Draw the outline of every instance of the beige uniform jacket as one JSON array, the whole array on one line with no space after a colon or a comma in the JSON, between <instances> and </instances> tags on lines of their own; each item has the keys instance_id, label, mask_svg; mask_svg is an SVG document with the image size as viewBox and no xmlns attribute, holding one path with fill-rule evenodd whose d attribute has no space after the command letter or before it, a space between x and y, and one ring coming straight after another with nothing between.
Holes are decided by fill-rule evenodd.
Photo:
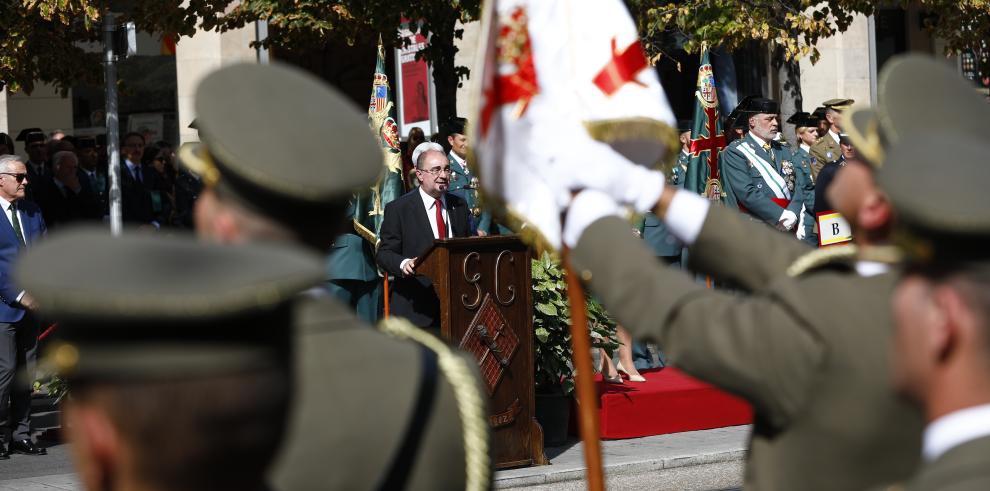
<instances>
[{"instance_id":1,"label":"beige uniform jacket","mask_svg":"<svg viewBox=\"0 0 990 491\"><path fill-rule=\"evenodd\" d=\"M816 159L812 166L812 177L817 183L817 177L822 167L826 164L836 161L842 156L840 146L830 134L827 133L809 148L809 154Z\"/></svg>"},{"instance_id":2,"label":"beige uniform jacket","mask_svg":"<svg viewBox=\"0 0 990 491\"><path fill-rule=\"evenodd\" d=\"M296 391L285 440L271 475L274 489L281 491L345 490L354 491L377 489L396 452L411 420L419 382L422 352L419 344L390 337L358 319L348 308L327 296L303 299L295 321ZM461 422L451 385L438 371L439 381L405 489L416 490L460 490L465 488L465 456ZM477 368L473 358L469 366Z\"/></svg>"},{"instance_id":3,"label":"beige uniform jacket","mask_svg":"<svg viewBox=\"0 0 990 491\"><path fill-rule=\"evenodd\" d=\"M637 338L655 339L676 367L752 402L756 415L745 479L747 489L782 490L852 490L906 479L918 463L923 423L917 411L899 400L888 384L887 354L891 325L889 299L896 278L891 274L863 278L847 267L821 267L793 279L784 272L795 259L811 251L798 241L740 217L735 211L713 206L694 245L690 249L691 268L734 283L749 295L707 289L682 272L659 264L644 245L627 233L629 224L615 217L598 220L585 231L572 255L575 266L585 276L610 313Z\"/></svg>"},{"instance_id":4,"label":"beige uniform jacket","mask_svg":"<svg viewBox=\"0 0 990 491\"><path fill-rule=\"evenodd\" d=\"M990 489L990 437L984 437L963 444L951 449L934 461L924 465L906 487L907 491L984 491Z\"/></svg>"}]
</instances>

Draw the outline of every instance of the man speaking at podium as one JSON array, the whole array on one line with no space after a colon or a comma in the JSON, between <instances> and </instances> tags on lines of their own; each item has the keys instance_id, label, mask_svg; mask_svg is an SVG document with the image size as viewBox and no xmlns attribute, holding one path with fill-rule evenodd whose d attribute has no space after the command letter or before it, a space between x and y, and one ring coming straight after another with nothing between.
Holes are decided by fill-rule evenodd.
<instances>
[{"instance_id":1,"label":"man speaking at podium","mask_svg":"<svg viewBox=\"0 0 990 491\"><path fill-rule=\"evenodd\" d=\"M416 260L439 238L466 237L470 231L469 212L467 204L464 200L448 191L451 174L450 163L442 151L428 150L421 154L416 163L416 174L421 186L386 205L380 232L381 241L376 256L377 263L394 278L390 294L390 314L404 317L420 327L438 330L440 326L439 301L429 278L415 275Z\"/></svg>"}]
</instances>

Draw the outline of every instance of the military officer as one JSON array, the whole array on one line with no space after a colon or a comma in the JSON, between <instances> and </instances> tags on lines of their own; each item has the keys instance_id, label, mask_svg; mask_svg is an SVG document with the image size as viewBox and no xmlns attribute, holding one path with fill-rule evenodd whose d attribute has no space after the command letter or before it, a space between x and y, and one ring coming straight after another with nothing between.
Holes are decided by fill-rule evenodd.
<instances>
[{"instance_id":1,"label":"military officer","mask_svg":"<svg viewBox=\"0 0 990 491\"><path fill-rule=\"evenodd\" d=\"M323 489L484 489L491 483L487 419L475 361L403 321L387 320L378 331L355 317L352 311L327 296L314 294L297 308L295 337L297 390L286 439L271 476L275 488L284 491ZM203 178L204 187L196 206L196 230L203 238L226 242L284 241L304 244L316 252L325 253L344 222L343 209L355 190L370 187L382 170L382 153L362 114L344 96L303 71L282 65L230 65L206 77L197 88L195 105L201 144L184 146L179 153L184 164ZM267 120L265 139L256 137L256 121Z\"/></svg>"},{"instance_id":2,"label":"military officer","mask_svg":"<svg viewBox=\"0 0 990 491\"><path fill-rule=\"evenodd\" d=\"M664 186L634 198L635 202L656 200L655 213L667 222L669 230L690 248L689 269L733 282L741 291L732 294L706 289L680 270L651 264L649 251L622 232L628 226L614 215L620 210L605 190L586 190L577 195L568 210L563 236L572 249L571 260L612 315L636 337L656 339L674 366L751 401L756 412L745 482L752 489L862 489L907 477L919 461L923 416L890 386L887 373L888 345L893 333L888 303L900 273L890 266L889 236L894 214L887 197L874 181L877 166L892 174L904 172L893 158L851 162L837 174L830 198L852 226L858 246L811 251L799 243L748 222L698 196ZM918 124L910 102L933 92L964 102L948 105L956 115L938 118L934 125L952 131L973 131L974 122L990 120L990 110L953 70L928 57L897 57L886 64L880 78L878 109L888 115L890 136ZM894 138L868 138L874 142L894 142Z\"/></svg>"},{"instance_id":3,"label":"military officer","mask_svg":"<svg viewBox=\"0 0 990 491\"><path fill-rule=\"evenodd\" d=\"M59 326L48 346L46 360L69 384L72 396L65 399L62 415L82 487L89 491L112 489L201 490L265 490L265 474L283 436L292 387L290 358L291 300L301 291L322 279L320 257L295 247L263 245L229 247L199 243L187 237L134 235L111 238L105 229L89 228L62 233L28 250L16 272L18 283L31 290L45 315L58 320Z\"/></svg>"},{"instance_id":4,"label":"military officer","mask_svg":"<svg viewBox=\"0 0 990 491\"><path fill-rule=\"evenodd\" d=\"M803 230L804 236L803 240L810 245L818 247L818 238L815 214L815 181L812 175L812 170L815 160L809 153L810 147L817 139L817 121L809 114L805 112L797 112L786 121L795 126L795 135L799 145L793 148L792 153L799 164L795 167L798 172L797 184L803 188L805 200L800 217L798 227Z\"/></svg>"},{"instance_id":5,"label":"military officer","mask_svg":"<svg viewBox=\"0 0 990 491\"><path fill-rule=\"evenodd\" d=\"M855 100L838 98L839 99L831 99L822 103L825 108L825 120L828 124L827 130L824 134L820 134L818 142L812 146L809 152L821 166L838 160L841 156L841 150L839 146L839 134L842 133L842 112L853 104ZM814 171L814 177L817 181L817 176L820 167Z\"/></svg>"},{"instance_id":6,"label":"military officer","mask_svg":"<svg viewBox=\"0 0 990 491\"><path fill-rule=\"evenodd\" d=\"M829 127L829 123L826 118L827 109L823 106L818 106L811 114L811 118L816 121L817 135L816 141L818 140L828 132Z\"/></svg>"},{"instance_id":7,"label":"military officer","mask_svg":"<svg viewBox=\"0 0 990 491\"><path fill-rule=\"evenodd\" d=\"M798 185L794 158L790 149L775 139L779 134L777 121L778 105L775 101L759 97L745 97L737 109L742 120L746 120L748 130L744 138L731 142L721 156L721 175L728 206L735 207L755 220L763 222L780 230L795 233L805 198L805 189Z\"/></svg>"},{"instance_id":8,"label":"military officer","mask_svg":"<svg viewBox=\"0 0 990 491\"><path fill-rule=\"evenodd\" d=\"M892 149L888 159L898 161L898 173L882 170L878 176L901 218L899 236L910 266L893 297L895 328L893 363L894 382L899 390L922 408L927 423L923 443L923 467L903 488L910 491L941 490L976 491L990 489L990 369L990 303L986 294L990 287L990 208L986 207L985 184L990 175L984 161L990 147L983 138L929 131L906 136ZM935 188L930 183L947 179L956 184L950 189Z\"/></svg>"},{"instance_id":9,"label":"military officer","mask_svg":"<svg viewBox=\"0 0 990 491\"><path fill-rule=\"evenodd\" d=\"M484 208L478 193L478 183L477 179L470 170L466 161L468 150L468 144L465 132L467 120L463 118L453 117L447 122L447 141L451 148L448 157L451 173L448 191L462 198L467 202L471 215L473 235L484 236L490 234L492 223L492 217L490 212Z\"/></svg>"}]
</instances>

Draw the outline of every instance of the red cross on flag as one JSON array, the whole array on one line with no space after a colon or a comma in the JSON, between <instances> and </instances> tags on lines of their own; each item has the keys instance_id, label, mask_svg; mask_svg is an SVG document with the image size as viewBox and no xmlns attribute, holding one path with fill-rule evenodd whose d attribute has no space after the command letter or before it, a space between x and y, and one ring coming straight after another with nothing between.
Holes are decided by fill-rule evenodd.
<instances>
[{"instance_id":1,"label":"red cross on flag","mask_svg":"<svg viewBox=\"0 0 990 491\"><path fill-rule=\"evenodd\" d=\"M472 131L480 183L490 203L504 203L510 225L540 246L558 248L560 243L560 215L570 201L570 191L594 186L610 176L629 172L633 166L653 166L666 157L668 148L676 148L674 117L656 73L644 53L633 21L621 0L494 0L483 5L479 66L473 69L473 100L477 105Z\"/></svg>"}]
</instances>

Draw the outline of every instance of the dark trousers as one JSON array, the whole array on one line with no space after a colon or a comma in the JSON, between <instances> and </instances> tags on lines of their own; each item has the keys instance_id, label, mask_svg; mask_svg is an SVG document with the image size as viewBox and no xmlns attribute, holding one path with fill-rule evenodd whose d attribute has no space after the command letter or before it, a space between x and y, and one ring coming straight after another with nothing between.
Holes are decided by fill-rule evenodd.
<instances>
[{"instance_id":1,"label":"dark trousers","mask_svg":"<svg viewBox=\"0 0 990 491\"><path fill-rule=\"evenodd\" d=\"M16 441L30 438L30 417L32 386L34 382L38 341L38 323L33 315L27 312L20 321L13 323L0 323L0 416L5 415L8 427L3 434L13 436L7 441Z\"/></svg>"}]
</instances>

